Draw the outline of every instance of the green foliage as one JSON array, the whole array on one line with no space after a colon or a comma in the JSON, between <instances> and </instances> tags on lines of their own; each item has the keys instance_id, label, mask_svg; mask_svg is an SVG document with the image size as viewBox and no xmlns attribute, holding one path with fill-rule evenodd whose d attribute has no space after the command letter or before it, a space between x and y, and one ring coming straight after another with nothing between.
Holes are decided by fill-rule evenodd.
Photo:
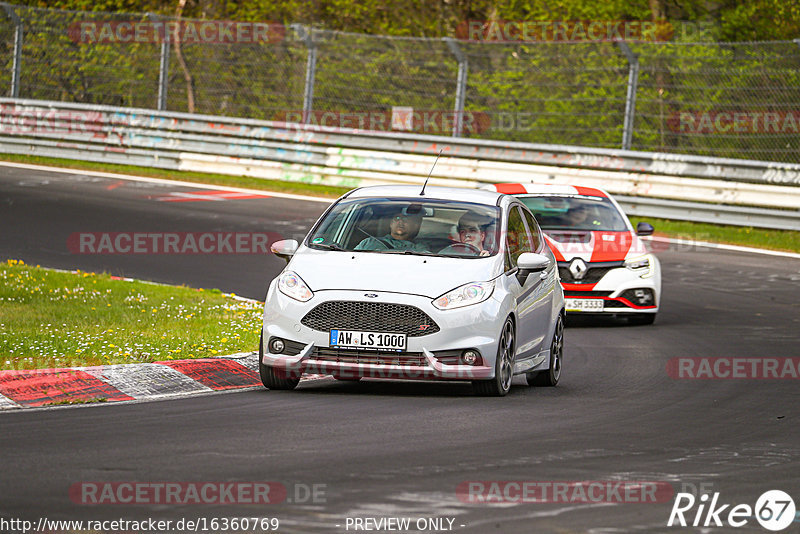
<instances>
[{"instance_id":1,"label":"green foliage","mask_svg":"<svg viewBox=\"0 0 800 534\"><path fill-rule=\"evenodd\" d=\"M533 1L529 0L400 0L390 3L377 0L188 0L183 16L212 19L313 24L317 55L313 107L316 113L333 112L335 117L363 114L384 121L384 130L395 106L448 114L454 109L458 64L453 53L440 38L454 36L466 21L649 21L663 16L672 21L663 27L667 43L630 43L640 65L633 139L633 149L787 161L800 161L800 135L796 132L748 132L740 136L722 132L684 132L675 126L680 113L793 111L800 100L800 50L795 43L717 44L717 40L793 39L800 36L800 3L781 0L721 1L612 0L601 3L578 0ZM621 144L629 62L617 43L508 42L458 42L469 63L465 109L484 122L464 135L509 140L618 148ZM156 108L160 43L90 44L78 41L68 30L80 21L147 20L145 11L173 15L177 0L55 0L27 0L28 5L92 11L79 12L18 8L25 25L20 97L149 108ZM279 42L247 44L183 44L181 50L192 77L196 113L279 120L301 113L309 51L302 38L289 29ZM170 55L168 111L188 111L187 84L173 46ZM14 25L0 18L0 70L11 71ZM452 116L426 124L415 124L414 132L448 135ZM0 93L9 94L10 77L0 75ZM335 119L331 126L353 126Z\"/></svg>"}]
</instances>

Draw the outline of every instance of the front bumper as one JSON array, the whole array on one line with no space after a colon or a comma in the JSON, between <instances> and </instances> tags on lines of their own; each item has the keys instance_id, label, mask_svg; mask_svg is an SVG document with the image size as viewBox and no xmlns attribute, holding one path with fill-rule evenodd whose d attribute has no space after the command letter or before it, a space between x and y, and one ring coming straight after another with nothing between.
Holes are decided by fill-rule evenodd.
<instances>
[{"instance_id":1,"label":"front bumper","mask_svg":"<svg viewBox=\"0 0 800 534\"><path fill-rule=\"evenodd\" d=\"M634 271L623 267L614 268L609 270L596 283L578 283L574 281L562 280L567 313L574 314L630 314L657 313L659 309L661 288L660 267L657 263L651 276L643 278ZM583 309L577 309L574 305L577 301L602 301L602 307L596 307L587 306Z\"/></svg>"},{"instance_id":2,"label":"front bumper","mask_svg":"<svg viewBox=\"0 0 800 534\"><path fill-rule=\"evenodd\" d=\"M428 297L398 293L377 292L377 298L369 299L364 291L318 291L308 303L300 303L277 291L273 284L270 288L265 306L263 326L264 342L262 363L295 376L303 374L330 374L340 378L368 377L393 379L484 380L493 378L498 338L505 315L500 302L491 298L479 304L453 310L442 311L433 307ZM330 349L330 332L307 327L302 321L306 314L315 307L327 301L377 302L415 306L427 314L440 327L438 332L407 337L406 351L401 352L353 351L346 349ZM467 348L479 351L482 360L477 366L454 362L454 356ZM270 351L269 340L274 337L282 338L294 347L293 354L275 354ZM359 352L366 356L358 357Z\"/></svg>"}]
</instances>

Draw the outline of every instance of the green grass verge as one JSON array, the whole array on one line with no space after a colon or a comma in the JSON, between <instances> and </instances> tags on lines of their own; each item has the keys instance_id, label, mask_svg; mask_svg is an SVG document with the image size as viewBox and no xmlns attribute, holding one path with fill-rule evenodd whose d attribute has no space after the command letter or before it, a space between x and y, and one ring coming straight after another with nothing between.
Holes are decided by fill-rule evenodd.
<instances>
[{"instance_id":1,"label":"green grass verge","mask_svg":"<svg viewBox=\"0 0 800 534\"><path fill-rule=\"evenodd\" d=\"M142 167L23 155L0 154L0 161L7 161L115 173L229 186L297 194L301 194L332 198L337 198L349 190L348 188L262 179L238 176L179 171ZM800 252L800 232L762 229L667 220L642 217L631 217L634 227L638 221L645 220L655 225L657 234L669 237L676 237L793 252Z\"/></svg>"},{"instance_id":2,"label":"green grass verge","mask_svg":"<svg viewBox=\"0 0 800 534\"><path fill-rule=\"evenodd\" d=\"M634 227L641 221L650 222L655 228L656 235L679 238L760 248L792 252L800 252L800 232L795 231L771 230L748 227L728 226L642 217L629 217Z\"/></svg>"},{"instance_id":3,"label":"green grass verge","mask_svg":"<svg viewBox=\"0 0 800 534\"><path fill-rule=\"evenodd\" d=\"M4 161L36 165L45 165L66 168L123 174L173 180L256 189L278 192L332 198L337 198L351 189L346 187L331 186L298 182L292 182L231 175L181 171L124 165L45 157L8 154L0 154L0 161Z\"/></svg>"},{"instance_id":4,"label":"green grass verge","mask_svg":"<svg viewBox=\"0 0 800 534\"><path fill-rule=\"evenodd\" d=\"M209 357L257 349L261 322L260 304L241 301L218 291L114 279L109 275L84 272L67 273L26 265L17 260L7 260L0 265L0 370L12 370L150 362L162 360Z\"/></svg>"}]
</instances>

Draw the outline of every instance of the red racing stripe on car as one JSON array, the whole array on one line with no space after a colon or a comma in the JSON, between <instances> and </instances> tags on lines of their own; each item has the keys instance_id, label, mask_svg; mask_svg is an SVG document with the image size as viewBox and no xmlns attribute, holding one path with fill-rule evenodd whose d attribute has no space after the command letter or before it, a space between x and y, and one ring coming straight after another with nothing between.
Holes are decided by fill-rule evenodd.
<instances>
[{"instance_id":1,"label":"red racing stripe on car","mask_svg":"<svg viewBox=\"0 0 800 534\"><path fill-rule=\"evenodd\" d=\"M154 362L170 367L212 389L219 390L235 389L262 385L258 373L234 361L233 360L211 359L201 359L166 361Z\"/></svg>"},{"instance_id":2,"label":"red racing stripe on car","mask_svg":"<svg viewBox=\"0 0 800 534\"><path fill-rule=\"evenodd\" d=\"M558 246L555 241L550 238L549 236L545 235L545 240L547 244L553 253L555 257L556 261L564 262L566 260L563 255L558 249Z\"/></svg>"},{"instance_id":3,"label":"red racing stripe on car","mask_svg":"<svg viewBox=\"0 0 800 534\"><path fill-rule=\"evenodd\" d=\"M73 402L77 403L91 401L122 401L134 399L121 391L83 371L71 369L43 369L39 370L5 371L0 372L0 393L17 403L24 406L32 407L58 403L63 404Z\"/></svg>"},{"instance_id":4,"label":"red racing stripe on car","mask_svg":"<svg viewBox=\"0 0 800 534\"><path fill-rule=\"evenodd\" d=\"M507 184L496 184L495 187L498 192L511 195L518 194L523 194L528 192L523 185L518 183L516 184Z\"/></svg>"},{"instance_id":5,"label":"red racing stripe on car","mask_svg":"<svg viewBox=\"0 0 800 534\"><path fill-rule=\"evenodd\" d=\"M577 190L578 194L588 196L602 197L605 198L606 194L602 191L598 189L588 187L580 186L573 186Z\"/></svg>"},{"instance_id":6,"label":"red racing stripe on car","mask_svg":"<svg viewBox=\"0 0 800 534\"><path fill-rule=\"evenodd\" d=\"M589 262L620 261L624 260L633 243L633 238L629 232L606 232L597 231L593 232L594 242L592 254Z\"/></svg>"}]
</instances>

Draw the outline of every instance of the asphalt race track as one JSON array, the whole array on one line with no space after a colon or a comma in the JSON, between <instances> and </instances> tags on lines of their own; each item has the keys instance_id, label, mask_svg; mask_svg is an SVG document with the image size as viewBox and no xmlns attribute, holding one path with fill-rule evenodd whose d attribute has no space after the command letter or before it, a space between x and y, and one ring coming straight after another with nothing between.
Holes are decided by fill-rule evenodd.
<instances>
[{"instance_id":1,"label":"asphalt race track","mask_svg":"<svg viewBox=\"0 0 800 534\"><path fill-rule=\"evenodd\" d=\"M629 326L613 321L573 321L566 333L564 375L557 389L529 388L518 377L507 398L475 398L469 384L321 380L302 383L295 392L258 390L169 401L0 413L0 518L105 519L267 517L280 519L279 532L347 532L348 518L451 518L453 531L543 533L700 532L699 528L666 527L675 496L655 502L464 503L456 489L474 481L654 481L668 483L675 491L719 492L720 503L754 505L761 494L775 488L789 493L800 507L800 380L674 379L667 374L667 361L677 357L800 357L800 259L682 247L660 251L664 284L662 310L654 326ZM194 188L0 167L0 260L14 258L48 267L89 270L227 291L260 300L284 262L269 255L151 255L75 254L66 243L75 232L272 232L287 237L301 237L327 204L282 198L170 202L157 199L198 190ZM265 505L153 504L83 505L70 500L69 487L82 482L130 482L279 482L288 489L284 502ZM714 531L765 531L752 517L744 528L725 527ZM798 520L784 532L800 532ZM317 487L316 503L307 490Z\"/></svg>"}]
</instances>

